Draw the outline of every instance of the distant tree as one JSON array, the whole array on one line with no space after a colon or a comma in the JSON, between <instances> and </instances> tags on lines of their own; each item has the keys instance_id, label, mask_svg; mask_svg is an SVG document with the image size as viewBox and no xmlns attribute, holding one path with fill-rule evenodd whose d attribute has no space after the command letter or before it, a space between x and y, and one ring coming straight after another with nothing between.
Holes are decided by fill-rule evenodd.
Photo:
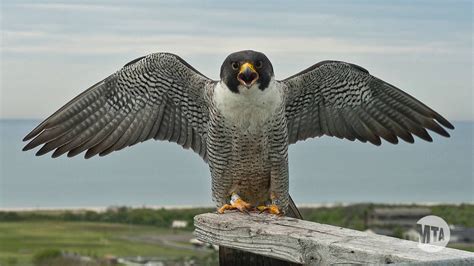
<instances>
[{"instance_id":1,"label":"distant tree","mask_svg":"<svg viewBox=\"0 0 474 266\"><path fill-rule=\"evenodd\" d=\"M14 212L0 212L0 221L18 221L22 220L22 218L18 213Z\"/></svg>"},{"instance_id":2,"label":"distant tree","mask_svg":"<svg viewBox=\"0 0 474 266\"><path fill-rule=\"evenodd\" d=\"M86 211L83 215L83 219L81 220L88 221L99 221L100 219L100 214L96 213L98 212L92 211Z\"/></svg>"},{"instance_id":3,"label":"distant tree","mask_svg":"<svg viewBox=\"0 0 474 266\"><path fill-rule=\"evenodd\" d=\"M62 219L66 221L78 221L82 219L80 218L82 218L80 214L74 214L73 212L69 211L65 211L62 215Z\"/></svg>"}]
</instances>

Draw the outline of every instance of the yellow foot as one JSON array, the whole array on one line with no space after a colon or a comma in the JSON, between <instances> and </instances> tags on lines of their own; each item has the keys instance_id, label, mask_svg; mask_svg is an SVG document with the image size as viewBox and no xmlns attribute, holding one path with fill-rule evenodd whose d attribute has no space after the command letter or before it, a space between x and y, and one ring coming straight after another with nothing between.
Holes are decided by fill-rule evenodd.
<instances>
[{"instance_id":1,"label":"yellow foot","mask_svg":"<svg viewBox=\"0 0 474 266\"><path fill-rule=\"evenodd\" d=\"M230 204L226 204L222 206L222 207L218 209L218 213L223 213L227 210L232 210L237 209L242 212L247 213L252 207L250 204L241 199L236 193L232 194Z\"/></svg>"},{"instance_id":2,"label":"yellow foot","mask_svg":"<svg viewBox=\"0 0 474 266\"><path fill-rule=\"evenodd\" d=\"M268 212L268 213L277 215L281 215L282 213L279 209L275 204L272 204L268 206L258 206L257 208L260 212L260 213L264 212Z\"/></svg>"}]
</instances>

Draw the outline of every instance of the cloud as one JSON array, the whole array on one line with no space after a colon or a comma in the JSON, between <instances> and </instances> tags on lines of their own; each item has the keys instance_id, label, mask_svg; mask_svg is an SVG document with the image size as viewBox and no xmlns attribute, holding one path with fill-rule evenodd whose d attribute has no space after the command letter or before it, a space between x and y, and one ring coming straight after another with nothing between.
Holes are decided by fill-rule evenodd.
<instances>
[{"instance_id":1,"label":"cloud","mask_svg":"<svg viewBox=\"0 0 474 266\"><path fill-rule=\"evenodd\" d=\"M113 10L117 11L122 10L120 6L111 5L91 4L81 4L61 3L31 3L27 4L20 4L16 5L17 7L29 9L55 10L60 11L113 11Z\"/></svg>"},{"instance_id":2,"label":"cloud","mask_svg":"<svg viewBox=\"0 0 474 266\"><path fill-rule=\"evenodd\" d=\"M99 54L118 54L139 51L155 52L160 51L179 51L185 54L207 54L220 53L247 48L262 50L273 53L286 53L290 46L293 53L319 53L342 54L385 54L389 55L400 54L447 54L456 52L450 48L450 43L434 42L427 43L411 42L388 43L362 42L338 38L289 36L279 37L274 36L266 37L252 37L228 36L224 37L210 36L195 36L173 35L147 36L101 35L85 35L81 34L69 35L46 35L42 32L29 31L8 31L3 33L5 38L3 50L6 53L75 54L79 55L88 54L92 55ZM21 42L25 38L37 38L39 42Z\"/></svg>"}]
</instances>

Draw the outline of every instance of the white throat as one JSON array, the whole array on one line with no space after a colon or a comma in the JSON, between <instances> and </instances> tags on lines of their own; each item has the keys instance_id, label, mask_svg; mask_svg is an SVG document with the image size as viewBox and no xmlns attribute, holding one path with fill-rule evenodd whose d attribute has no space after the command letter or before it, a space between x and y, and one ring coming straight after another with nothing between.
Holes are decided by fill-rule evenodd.
<instances>
[{"instance_id":1,"label":"white throat","mask_svg":"<svg viewBox=\"0 0 474 266\"><path fill-rule=\"evenodd\" d=\"M276 81L272 78L268 87L263 91L259 89L257 84L255 84L249 88L239 85L238 87L239 93L232 92L223 82L219 82L214 89L214 100L218 109L224 117L229 126L235 126L243 131L254 132L258 132L266 122L270 121L277 109L282 103L282 92L280 87Z\"/></svg>"}]
</instances>

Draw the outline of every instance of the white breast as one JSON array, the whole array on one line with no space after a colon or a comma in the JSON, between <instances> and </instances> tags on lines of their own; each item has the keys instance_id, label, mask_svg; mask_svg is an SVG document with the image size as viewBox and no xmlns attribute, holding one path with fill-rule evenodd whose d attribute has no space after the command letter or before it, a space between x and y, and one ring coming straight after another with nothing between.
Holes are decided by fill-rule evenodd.
<instances>
[{"instance_id":1,"label":"white breast","mask_svg":"<svg viewBox=\"0 0 474 266\"><path fill-rule=\"evenodd\" d=\"M282 105L282 92L281 88L275 81L273 77L269 84L269 87L264 90L260 90L256 84L249 88L239 85L239 93L232 92L224 83L220 82L217 84L214 90L214 100L217 107L220 112L224 117L229 125L235 126L243 131L255 132L259 130L265 122L269 121L274 116L277 109Z\"/></svg>"}]
</instances>

